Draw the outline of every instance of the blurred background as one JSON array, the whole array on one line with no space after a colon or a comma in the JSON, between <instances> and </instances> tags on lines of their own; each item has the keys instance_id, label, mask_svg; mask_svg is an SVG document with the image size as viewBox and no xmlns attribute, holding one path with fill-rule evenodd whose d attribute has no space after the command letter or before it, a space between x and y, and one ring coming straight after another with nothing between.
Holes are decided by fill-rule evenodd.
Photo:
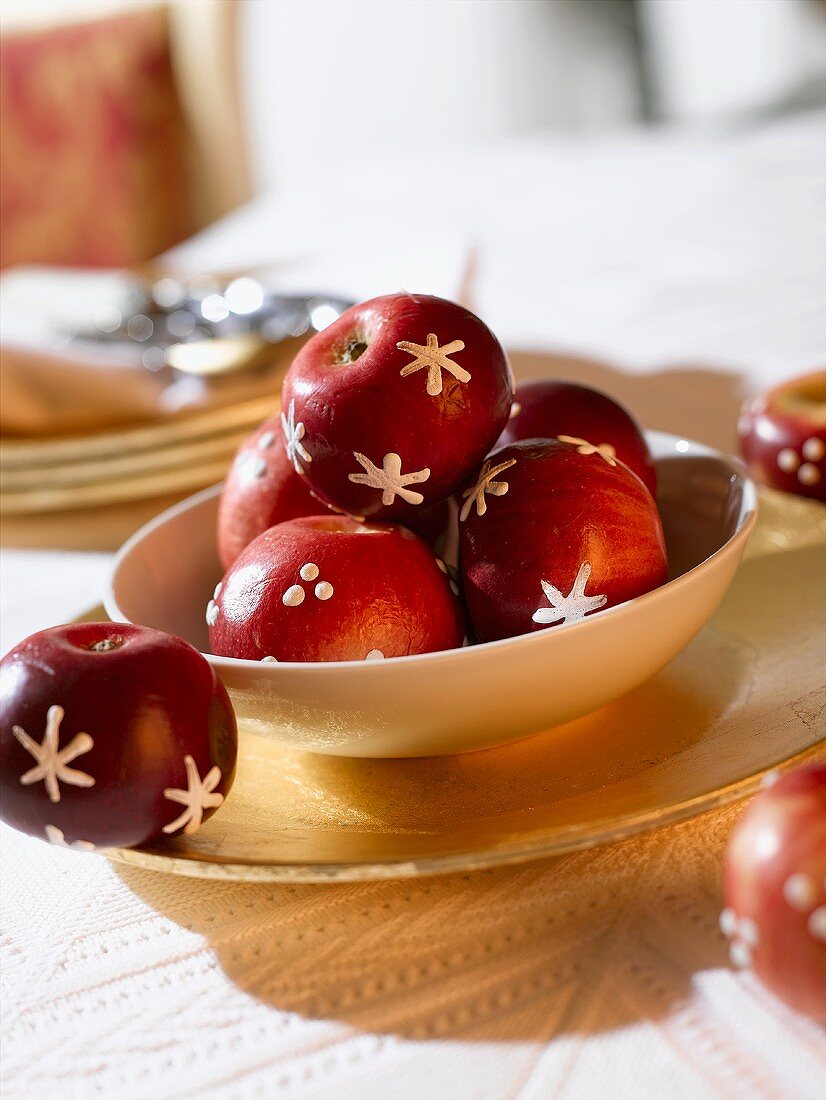
<instances>
[{"instance_id":1,"label":"blurred background","mask_svg":"<svg viewBox=\"0 0 826 1100\"><path fill-rule=\"evenodd\" d=\"M480 312L512 350L517 371L571 374L618 393L653 427L703 433L709 442L732 446L736 407L747 390L813 367L825 358L826 5L820 0L168 0L4 0L0 12L0 511L14 540L34 537L24 518L106 509L127 501L158 501L218 479L244 434L273 406L284 367L300 341L356 298L403 287L459 297ZM707 407L721 409L719 429L708 423Z\"/></svg>"}]
</instances>

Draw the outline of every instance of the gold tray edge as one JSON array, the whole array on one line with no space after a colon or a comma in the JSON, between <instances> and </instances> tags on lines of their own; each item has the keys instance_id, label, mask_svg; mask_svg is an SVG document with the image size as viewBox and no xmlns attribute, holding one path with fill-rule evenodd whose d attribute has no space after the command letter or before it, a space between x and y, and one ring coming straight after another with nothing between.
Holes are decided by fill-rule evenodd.
<instances>
[{"instance_id":1,"label":"gold tray edge","mask_svg":"<svg viewBox=\"0 0 826 1100\"><path fill-rule=\"evenodd\" d=\"M274 863L224 863L211 857L178 856L145 849L108 849L101 853L110 861L152 871L190 877L229 881L307 883L352 882L410 878L479 870L499 866L520 864L612 843L658 828L679 823L734 802L757 792L765 775L778 768L794 766L826 756L826 737L790 757L781 758L720 790L698 795L667 808L621 818L606 819L594 833L592 823L544 836L533 843L512 845L413 859L358 863L293 864L287 861Z\"/></svg>"}]
</instances>

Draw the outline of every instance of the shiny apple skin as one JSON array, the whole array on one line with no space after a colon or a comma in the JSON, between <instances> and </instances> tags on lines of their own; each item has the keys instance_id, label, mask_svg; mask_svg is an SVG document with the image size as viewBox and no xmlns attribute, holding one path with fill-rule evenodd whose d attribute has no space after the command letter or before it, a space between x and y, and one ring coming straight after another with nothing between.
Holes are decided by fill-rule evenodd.
<instances>
[{"instance_id":1,"label":"shiny apple skin","mask_svg":"<svg viewBox=\"0 0 826 1100\"><path fill-rule=\"evenodd\" d=\"M826 371L818 371L795 379L749 400L744 404L738 424L738 433L741 453L753 478L773 488L826 503Z\"/></svg>"},{"instance_id":2,"label":"shiny apple skin","mask_svg":"<svg viewBox=\"0 0 826 1100\"><path fill-rule=\"evenodd\" d=\"M244 548L267 529L290 519L317 514L327 508L310 490L306 480L296 473L283 445L282 429L279 416L267 420L248 437L236 453L219 502L217 529L219 559L225 570L229 568ZM421 509L409 517L406 524L437 551L444 542L450 520L449 501L443 501Z\"/></svg>"},{"instance_id":3,"label":"shiny apple skin","mask_svg":"<svg viewBox=\"0 0 826 1100\"><path fill-rule=\"evenodd\" d=\"M61 832L66 843L85 842L98 847L133 847L164 836L163 827L175 821L186 807L164 796L165 788L188 790L185 756L192 756L202 781L214 766L220 769L220 779L213 791L225 797L233 782L237 750L236 720L226 692L205 657L183 640L146 627L111 623L85 623L57 626L32 635L11 650L0 663L0 784L3 820L18 829L45 840L47 825ZM42 744L51 707L63 708L57 739L61 751L82 733L92 738L92 747L67 762L69 767L94 778L93 786L58 781L59 801L52 801L43 780L24 785L20 778L38 763L12 730L17 725L38 745ZM117 648L98 652L89 647L102 642L117 643ZM215 811L210 807L203 811L203 821Z\"/></svg>"},{"instance_id":4,"label":"shiny apple skin","mask_svg":"<svg viewBox=\"0 0 826 1100\"><path fill-rule=\"evenodd\" d=\"M297 474L285 450L280 417L274 416L264 421L260 427L247 438L234 457L219 504L218 519L218 550L221 563L226 570L250 542L269 527L293 518L317 513L324 508L312 495L306 480Z\"/></svg>"},{"instance_id":5,"label":"shiny apple skin","mask_svg":"<svg viewBox=\"0 0 826 1100\"><path fill-rule=\"evenodd\" d=\"M224 577L206 611L213 654L255 660L271 657L279 661L360 661L376 650L385 658L452 648L461 645L464 633L462 609L449 577L427 545L410 531L395 524L364 524L345 516L329 515L294 519L267 530L244 550Z\"/></svg>"},{"instance_id":6,"label":"shiny apple skin","mask_svg":"<svg viewBox=\"0 0 826 1100\"><path fill-rule=\"evenodd\" d=\"M795 1009L822 1021L826 1019L826 764L814 764L784 774L754 799L735 827L727 847L724 869L726 907L720 922L731 943L731 957L736 966L751 966L757 976L775 995Z\"/></svg>"},{"instance_id":7,"label":"shiny apple skin","mask_svg":"<svg viewBox=\"0 0 826 1100\"><path fill-rule=\"evenodd\" d=\"M508 486L502 495L486 494L484 515L474 503L460 524L460 550L465 596L472 620L481 639L488 641L522 634L562 624L533 621L534 613L552 608L541 584L543 580L568 596L586 562L592 570L583 591L586 597L604 596L608 608L661 586L667 578L666 549L660 517L652 497L639 478L620 462L610 465L600 454L581 455L575 446L551 441L522 441L495 452L488 461L495 467L507 462L514 463L495 476L495 483ZM469 499L463 492L460 502L466 507ZM464 491L473 491L473 480Z\"/></svg>"},{"instance_id":8,"label":"shiny apple skin","mask_svg":"<svg viewBox=\"0 0 826 1100\"><path fill-rule=\"evenodd\" d=\"M436 297L403 293L376 298L347 310L338 320L308 341L299 352L285 377L281 406L302 428L301 445L312 460L298 459L309 484L323 501L351 515L376 519L408 520L417 510L449 497L495 442L507 420L514 392L511 373L503 347L482 321L460 305ZM425 346L432 333L441 347L462 340L464 348L450 353L449 360L471 376L464 382L445 369L441 371L441 393L428 394L429 371L424 368L403 376L402 371L416 361L413 354L396 346L403 341ZM426 478L404 487L422 498L418 503L396 495L385 505L382 490L349 480L366 472L354 455L361 454L381 470L386 455L399 455L402 474L426 474ZM367 347L353 362L344 362L347 348Z\"/></svg>"},{"instance_id":9,"label":"shiny apple skin","mask_svg":"<svg viewBox=\"0 0 826 1100\"><path fill-rule=\"evenodd\" d=\"M656 469L641 427L632 414L615 400L602 392L576 383L546 379L539 379L521 383L517 386L511 416L498 442L499 447L527 439L555 439L561 435L582 438L598 444L609 444L614 447L617 457L636 473L655 497L657 488Z\"/></svg>"}]
</instances>

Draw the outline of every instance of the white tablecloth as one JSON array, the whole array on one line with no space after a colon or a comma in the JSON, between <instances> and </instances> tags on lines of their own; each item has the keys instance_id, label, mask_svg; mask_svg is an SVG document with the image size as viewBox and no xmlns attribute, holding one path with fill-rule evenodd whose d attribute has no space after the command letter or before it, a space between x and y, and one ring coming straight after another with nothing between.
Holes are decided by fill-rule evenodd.
<instances>
[{"instance_id":1,"label":"white tablecloth","mask_svg":"<svg viewBox=\"0 0 826 1100\"><path fill-rule=\"evenodd\" d=\"M5 1100L102 1096L126 1100L290 1098L489 1100L641 1100L717 1098L818 1100L826 1094L826 1049L820 1028L781 1006L748 975L730 970L717 922L721 849L737 808L601 850L529 866L425 881L313 887L216 884L117 868L101 857L52 848L2 827L3 1074ZM809 117L729 138L683 134L632 136L582 144L533 140L411 164L363 165L328 182L265 198L175 254L181 267L220 266L321 252L321 259L283 266L284 283L317 277L358 294L386 289L394 271L408 288L447 291L445 271L458 247L466 260L465 282L479 310L512 346L585 357L645 406L651 395L673 394L657 425L702 434L704 381L722 379L732 410L747 385L809 368L823 358L826 341L826 258L822 116ZM96 603L110 562L106 555L8 551L2 558L2 647ZM383 239L383 262L363 263ZM657 389L666 376L688 388Z\"/></svg>"}]
</instances>

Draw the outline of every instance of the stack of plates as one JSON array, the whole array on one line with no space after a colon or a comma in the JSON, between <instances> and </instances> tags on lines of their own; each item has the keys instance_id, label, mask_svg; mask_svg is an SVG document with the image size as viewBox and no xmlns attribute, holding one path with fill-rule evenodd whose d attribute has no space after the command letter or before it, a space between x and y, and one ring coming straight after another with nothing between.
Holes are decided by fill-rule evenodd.
<instances>
[{"instance_id":1,"label":"stack of plates","mask_svg":"<svg viewBox=\"0 0 826 1100\"><path fill-rule=\"evenodd\" d=\"M0 441L0 515L23 515L145 499L170 493L194 491L223 478L239 444L263 419L275 411L276 401L271 394L237 404L176 419L88 435L43 440L27 439Z\"/></svg>"}]
</instances>

